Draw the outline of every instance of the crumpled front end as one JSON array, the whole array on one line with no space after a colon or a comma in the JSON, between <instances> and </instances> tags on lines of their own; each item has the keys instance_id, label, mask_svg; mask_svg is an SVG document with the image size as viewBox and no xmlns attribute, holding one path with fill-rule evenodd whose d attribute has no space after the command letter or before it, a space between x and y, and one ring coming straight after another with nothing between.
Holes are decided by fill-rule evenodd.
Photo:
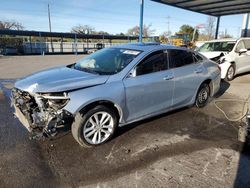
<instances>
[{"instance_id":1,"label":"crumpled front end","mask_svg":"<svg viewBox=\"0 0 250 188\"><path fill-rule=\"evenodd\" d=\"M68 98L66 93L60 93L42 94L36 93L38 94L33 94L14 88L12 91L12 104L15 110L15 115L31 134L33 139L34 138L48 137L55 136L63 128L70 126L73 120L73 116L67 111L62 108L67 104L70 99Z\"/></svg>"}]
</instances>

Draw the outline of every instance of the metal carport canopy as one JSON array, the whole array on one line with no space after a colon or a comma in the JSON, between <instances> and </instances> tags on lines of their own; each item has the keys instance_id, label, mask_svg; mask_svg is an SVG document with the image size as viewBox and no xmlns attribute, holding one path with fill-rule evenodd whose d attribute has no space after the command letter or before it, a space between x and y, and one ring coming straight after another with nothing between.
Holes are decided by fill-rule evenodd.
<instances>
[{"instance_id":1,"label":"metal carport canopy","mask_svg":"<svg viewBox=\"0 0 250 188\"><path fill-rule=\"evenodd\" d=\"M168 5L187 10L212 16L216 16L217 17L217 21L215 37L216 39L218 38L218 34L220 21L220 17L223 16L230 15L239 14L250 13L250 0L150 0L152 1ZM246 24L245 35L247 35L247 27L249 16L249 14L248 15ZM141 14L141 23L140 27L142 32L143 14ZM141 12L143 12L143 4L144 0L140 0L142 1L141 6Z\"/></svg>"},{"instance_id":2,"label":"metal carport canopy","mask_svg":"<svg viewBox=\"0 0 250 188\"><path fill-rule=\"evenodd\" d=\"M153 1L184 9L187 10L193 11L199 13L205 14L218 17L219 16L223 16L236 14L240 14L249 13L250 11L250 1L248 0L151 0Z\"/></svg>"}]
</instances>

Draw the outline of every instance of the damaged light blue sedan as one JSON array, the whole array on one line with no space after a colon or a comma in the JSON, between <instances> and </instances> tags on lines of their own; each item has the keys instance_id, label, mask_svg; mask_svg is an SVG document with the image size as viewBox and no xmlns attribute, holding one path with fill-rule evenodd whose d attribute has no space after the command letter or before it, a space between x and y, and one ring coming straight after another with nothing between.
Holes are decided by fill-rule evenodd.
<instances>
[{"instance_id":1,"label":"damaged light blue sedan","mask_svg":"<svg viewBox=\"0 0 250 188\"><path fill-rule=\"evenodd\" d=\"M221 80L220 69L218 65L196 52L183 48L155 43L138 43L136 44L129 44L103 49L91 55L87 56L74 64L62 67L51 69L33 74L16 82L12 92L12 103L15 109L15 115L35 138L42 137L51 137L56 135L67 127L71 128L72 134L76 141L82 146L95 146L106 142L113 136L117 127L186 106L196 105L198 107L204 107L208 102L209 98L213 96L219 89Z\"/></svg>"}]
</instances>

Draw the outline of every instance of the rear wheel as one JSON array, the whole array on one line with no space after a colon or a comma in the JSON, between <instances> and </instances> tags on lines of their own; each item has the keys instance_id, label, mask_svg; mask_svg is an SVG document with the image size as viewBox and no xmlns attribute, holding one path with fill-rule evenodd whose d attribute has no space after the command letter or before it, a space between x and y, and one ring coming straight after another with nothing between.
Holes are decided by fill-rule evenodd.
<instances>
[{"instance_id":1,"label":"rear wheel","mask_svg":"<svg viewBox=\"0 0 250 188\"><path fill-rule=\"evenodd\" d=\"M225 80L228 81L232 81L234 78L235 72L235 68L232 64L228 69Z\"/></svg>"},{"instance_id":2,"label":"rear wheel","mask_svg":"<svg viewBox=\"0 0 250 188\"><path fill-rule=\"evenodd\" d=\"M113 135L118 124L118 119L114 110L102 105L99 105L94 108L88 111L87 113L83 114L78 113L75 118L75 120L72 125L72 134L76 141L82 146L89 147L99 145L104 143L108 141Z\"/></svg>"},{"instance_id":3,"label":"rear wheel","mask_svg":"<svg viewBox=\"0 0 250 188\"><path fill-rule=\"evenodd\" d=\"M210 89L208 84L207 83L203 83L200 87L197 94L196 101L195 103L196 107L201 108L205 106L206 106L206 105L208 102L210 94Z\"/></svg>"}]
</instances>

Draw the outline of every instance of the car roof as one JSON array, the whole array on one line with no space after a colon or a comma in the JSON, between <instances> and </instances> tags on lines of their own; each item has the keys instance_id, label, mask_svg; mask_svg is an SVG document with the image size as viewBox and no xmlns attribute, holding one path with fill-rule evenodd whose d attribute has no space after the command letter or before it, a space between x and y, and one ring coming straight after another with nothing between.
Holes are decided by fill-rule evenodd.
<instances>
[{"instance_id":1,"label":"car roof","mask_svg":"<svg viewBox=\"0 0 250 188\"><path fill-rule=\"evenodd\" d=\"M158 43L129 43L120 45L114 46L111 47L113 48L122 48L134 50L145 51L143 52L149 51L165 49L183 49L188 50L187 48L179 47L171 45L165 45Z\"/></svg>"},{"instance_id":2,"label":"car roof","mask_svg":"<svg viewBox=\"0 0 250 188\"><path fill-rule=\"evenodd\" d=\"M246 39L250 40L250 38L248 37L242 37L237 39L235 38L229 38L219 39L207 41L204 41L204 43L220 42L237 42L239 40L246 40Z\"/></svg>"},{"instance_id":3,"label":"car roof","mask_svg":"<svg viewBox=\"0 0 250 188\"><path fill-rule=\"evenodd\" d=\"M218 39L209 41L205 41L205 43L219 42L235 42L240 39L226 38L224 39Z\"/></svg>"}]
</instances>

